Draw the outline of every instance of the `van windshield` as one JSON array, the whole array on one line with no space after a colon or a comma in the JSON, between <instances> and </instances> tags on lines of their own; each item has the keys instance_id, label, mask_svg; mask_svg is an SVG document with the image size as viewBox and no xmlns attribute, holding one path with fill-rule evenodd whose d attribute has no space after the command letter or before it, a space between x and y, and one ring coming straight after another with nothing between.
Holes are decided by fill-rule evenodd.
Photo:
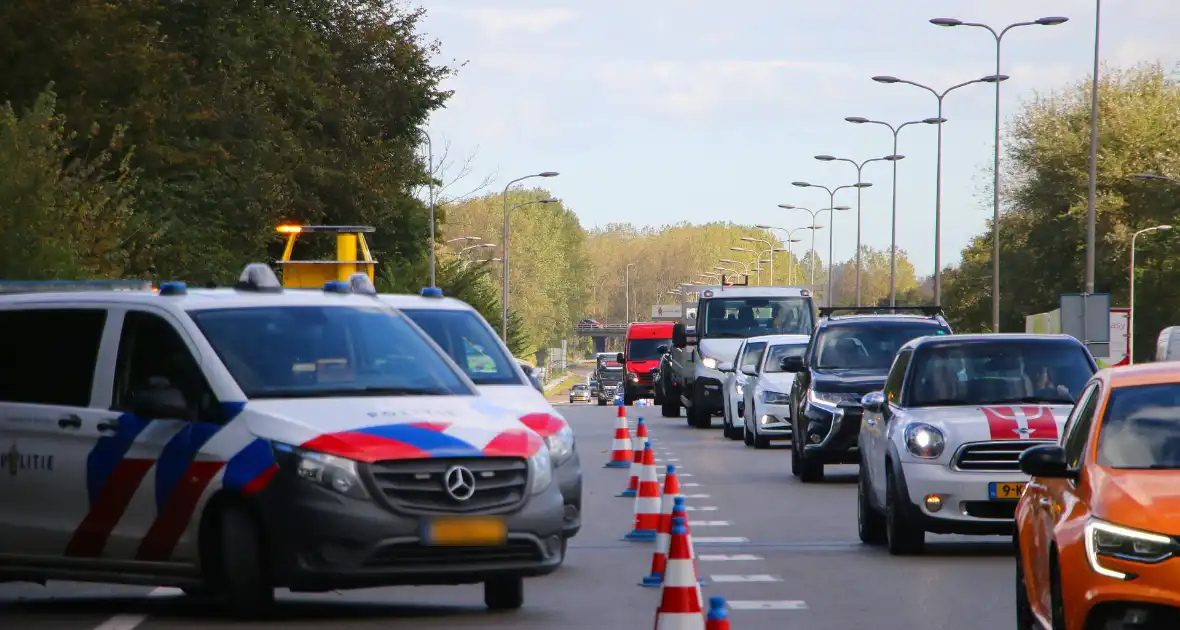
<instances>
[{"instance_id":1,"label":"van windshield","mask_svg":"<svg viewBox=\"0 0 1180 630\"><path fill-rule=\"evenodd\" d=\"M627 361L647 361L660 360L663 354L659 349L661 346L671 347L671 339L658 339L648 338L646 339L632 339L628 341L626 356Z\"/></svg>"},{"instance_id":2,"label":"van windshield","mask_svg":"<svg viewBox=\"0 0 1180 630\"><path fill-rule=\"evenodd\" d=\"M402 316L382 307L326 306L277 306L273 307L196 310L188 313L248 398L277 398L414 395L475 395L469 383L420 331Z\"/></svg>"},{"instance_id":3,"label":"van windshield","mask_svg":"<svg viewBox=\"0 0 1180 630\"><path fill-rule=\"evenodd\" d=\"M814 323L811 298L800 297L758 298L752 297L703 299L697 319L698 334L700 338L744 338L767 335L790 334L811 334Z\"/></svg>"},{"instance_id":4,"label":"van windshield","mask_svg":"<svg viewBox=\"0 0 1180 630\"><path fill-rule=\"evenodd\" d=\"M478 314L472 311L449 309L403 309L402 312L424 330L460 366L477 385L525 385L508 355L504 351L494 333Z\"/></svg>"}]
</instances>

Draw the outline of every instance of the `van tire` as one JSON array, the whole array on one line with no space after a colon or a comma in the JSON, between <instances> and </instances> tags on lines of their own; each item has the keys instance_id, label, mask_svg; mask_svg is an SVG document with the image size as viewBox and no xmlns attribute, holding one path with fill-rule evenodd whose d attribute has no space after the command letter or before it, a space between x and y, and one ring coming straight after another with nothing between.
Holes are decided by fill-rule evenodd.
<instances>
[{"instance_id":1,"label":"van tire","mask_svg":"<svg viewBox=\"0 0 1180 630\"><path fill-rule=\"evenodd\" d=\"M694 384L692 390L692 407L688 408L687 419L688 425L695 428L702 429L710 428L712 424L712 416L705 407L702 394L702 390Z\"/></svg>"},{"instance_id":2,"label":"van tire","mask_svg":"<svg viewBox=\"0 0 1180 630\"><path fill-rule=\"evenodd\" d=\"M507 576L494 578L484 582L484 601L488 609L492 611L503 611L519 609L523 604L524 595L523 590L523 578L516 576Z\"/></svg>"},{"instance_id":3,"label":"van tire","mask_svg":"<svg viewBox=\"0 0 1180 630\"><path fill-rule=\"evenodd\" d=\"M261 528L254 516L242 507L230 504L220 509L220 543L218 551L221 570L219 590L228 612L234 616L250 619L258 618L269 612L274 603L274 589L270 580L269 567Z\"/></svg>"}]
</instances>

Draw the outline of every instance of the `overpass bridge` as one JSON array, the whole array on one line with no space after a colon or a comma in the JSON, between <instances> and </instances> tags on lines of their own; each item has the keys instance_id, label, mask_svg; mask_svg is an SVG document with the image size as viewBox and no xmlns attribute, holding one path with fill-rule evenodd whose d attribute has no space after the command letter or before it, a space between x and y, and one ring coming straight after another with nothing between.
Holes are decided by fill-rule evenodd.
<instances>
[{"instance_id":1,"label":"overpass bridge","mask_svg":"<svg viewBox=\"0 0 1180 630\"><path fill-rule=\"evenodd\" d=\"M601 324L597 325L585 324L578 324L574 329L575 334L580 337L591 337L593 341L595 352L606 352L606 342L608 338L621 338L625 336L627 330L628 324Z\"/></svg>"}]
</instances>

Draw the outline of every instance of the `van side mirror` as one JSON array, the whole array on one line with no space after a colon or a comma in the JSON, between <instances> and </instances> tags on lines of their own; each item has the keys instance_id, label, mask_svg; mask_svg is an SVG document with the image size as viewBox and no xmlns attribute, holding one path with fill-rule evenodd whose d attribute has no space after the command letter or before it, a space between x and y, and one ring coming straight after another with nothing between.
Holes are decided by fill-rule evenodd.
<instances>
[{"instance_id":1,"label":"van side mirror","mask_svg":"<svg viewBox=\"0 0 1180 630\"><path fill-rule=\"evenodd\" d=\"M687 344L685 327L683 323L678 322L674 324L672 332L672 344L679 349L683 349Z\"/></svg>"},{"instance_id":2,"label":"van side mirror","mask_svg":"<svg viewBox=\"0 0 1180 630\"><path fill-rule=\"evenodd\" d=\"M751 376L757 376L757 369L752 366L744 366L741 371L744 375Z\"/></svg>"},{"instance_id":3,"label":"van side mirror","mask_svg":"<svg viewBox=\"0 0 1180 630\"><path fill-rule=\"evenodd\" d=\"M734 370L734 365L729 362L723 362L719 363L717 367L718 371L725 373L732 373Z\"/></svg>"},{"instance_id":4,"label":"van side mirror","mask_svg":"<svg viewBox=\"0 0 1180 630\"><path fill-rule=\"evenodd\" d=\"M804 368L804 359L800 356L787 356L782 359L780 365L781 369L785 372L794 373L801 372Z\"/></svg>"},{"instance_id":5,"label":"van side mirror","mask_svg":"<svg viewBox=\"0 0 1180 630\"><path fill-rule=\"evenodd\" d=\"M1019 456L1019 466L1021 471L1033 477L1072 479L1078 479L1078 471L1070 469L1067 463L1064 449L1055 443L1028 448Z\"/></svg>"},{"instance_id":6,"label":"van side mirror","mask_svg":"<svg viewBox=\"0 0 1180 630\"><path fill-rule=\"evenodd\" d=\"M166 378L154 377L149 379L147 387L135 393L132 403L132 413L140 418L149 420L160 419L176 419L187 420L189 415L189 407L183 393L172 385Z\"/></svg>"},{"instance_id":7,"label":"van side mirror","mask_svg":"<svg viewBox=\"0 0 1180 630\"><path fill-rule=\"evenodd\" d=\"M624 357L624 353L621 352L617 353L616 358L617 362L621 364L624 363L625 359Z\"/></svg>"},{"instance_id":8,"label":"van side mirror","mask_svg":"<svg viewBox=\"0 0 1180 630\"><path fill-rule=\"evenodd\" d=\"M883 391L876 391L867 394L861 398L861 406L867 411L875 413L881 413L885 410L886 400Z\"/></svg>"},{"instance_id":9,"label":"van side mirror","mask_svg":"<svg viewBox=\"0 0 1180 630\"><path fill-rule=\"evenodd\" d=\"M657 351L661 354L667 354L669 351L669 346L665 344L660 344L662 345L657 346Z\"/></svg>"}]
</instances>

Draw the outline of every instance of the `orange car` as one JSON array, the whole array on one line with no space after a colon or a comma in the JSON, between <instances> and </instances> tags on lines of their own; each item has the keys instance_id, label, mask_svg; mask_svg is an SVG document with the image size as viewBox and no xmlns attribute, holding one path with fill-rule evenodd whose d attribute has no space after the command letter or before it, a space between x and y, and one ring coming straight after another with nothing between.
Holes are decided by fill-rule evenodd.
<instances>
[{"instance_id":1,"label":"orange car","mask_svg":"<svg viewBox=\"0 0 1180 630\"><path fill-rule=\"evenodd\" d=\"M1099 371L1082 391L1066 425L1060 445L1043 445L1027 449L1020 457L1020 469L1032 477L1016 508L1017 548L1016 594L1017 626L1022 629L1081 630L1116 628L1180 630L1180 507L1180 363L1161 363Z\"/></svg>"}]
</instances>

